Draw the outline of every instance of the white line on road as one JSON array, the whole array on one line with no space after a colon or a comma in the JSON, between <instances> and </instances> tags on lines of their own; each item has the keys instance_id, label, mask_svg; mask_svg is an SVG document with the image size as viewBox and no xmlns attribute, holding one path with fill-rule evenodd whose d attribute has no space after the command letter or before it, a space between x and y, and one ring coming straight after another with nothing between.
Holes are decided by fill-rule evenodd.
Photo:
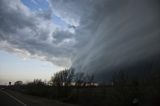
<instances>
[{"instance_id":1,"label":"white line on road","mask_svg":"<svg viewBox=\"0 0 160 106\"><path fill-rule=\"evenodd\" d=\"M19 103L24 106L28 106L27 105L15 97L8 93L4 91L0 90L0 91L4 93L10 97L15 100Z\"/></svg>"}]
</instances>

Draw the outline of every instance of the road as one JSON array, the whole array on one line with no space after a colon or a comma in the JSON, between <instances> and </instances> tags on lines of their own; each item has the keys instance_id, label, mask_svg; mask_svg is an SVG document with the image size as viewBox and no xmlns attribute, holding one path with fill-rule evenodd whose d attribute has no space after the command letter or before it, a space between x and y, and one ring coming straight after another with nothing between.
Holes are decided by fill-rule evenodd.
<instances>
[{"instance_id":1,"label":"road","mask_svg":"<svg viewBox=\"0 0 160 106\"><path fill-rule=\"evenodd\" d=\"M23 106L21 104L6 94L2 91L0 89L0 106Z\"/></svg>"},{"instance_id":2,"label":"road","mask_svg":"<svg viewBox=\"0 0 160 106\"><path fill-rule=\"evenodd\" d=\"M0 89L0 106L78 106L76 105L69 104L58 102L60 101L57 101L50 99L43 98L34 96L27 95L13 91L4 89L2 89L4 90Z\"/></svg>"}]
</instances>

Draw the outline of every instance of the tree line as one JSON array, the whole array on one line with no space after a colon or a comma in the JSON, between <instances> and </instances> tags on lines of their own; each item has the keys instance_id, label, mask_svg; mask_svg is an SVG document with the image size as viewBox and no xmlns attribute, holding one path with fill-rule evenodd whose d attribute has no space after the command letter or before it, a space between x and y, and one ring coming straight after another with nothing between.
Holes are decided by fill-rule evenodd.
<instances>
[{"instance_id":1,"label":"tree line","mask_svg":"<svg viewBox=\"0 0 160 106\"><path fill-rule=\"evenodd\" d=\"M50 79L49 81L43 81L40 79L35 79L34 81L23 84L23 82L21 81L16 81L14 85L10 87L14 90L16 90L20 92L25 93L32 95L40 96L49 98L53 99L57 99L64 102L67 102L79 104L86 106L97 106L101 105L120 106L133 106L133 104L136 100L136 106L140 105L141 106L146 106L146 104L157 106L156 104L160 104L159 102L160 88L159 84L160 80L160 77L157 77L160 74L156 74L156 78L156 79L153 80L154 76L152 79L148 79L151 77L149 77L143 81L136 79L132 79L127 73L123 72L117 72L113 74L111 84L109 85L98 85L97 87L95 80L94 75L84 74L86 73L81 72L77 72L72 68L68 69L65 69L55 73Z\"/></svg>"}]
</instances>

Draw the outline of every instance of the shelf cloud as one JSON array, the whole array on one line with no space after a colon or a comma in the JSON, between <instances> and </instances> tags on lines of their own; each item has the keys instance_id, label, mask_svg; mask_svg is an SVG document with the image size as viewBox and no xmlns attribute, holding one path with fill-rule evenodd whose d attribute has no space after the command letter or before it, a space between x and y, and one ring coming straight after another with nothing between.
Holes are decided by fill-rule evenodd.
<instances>
[{"instance_id":1,"label":"shelf cloud","mask_svg":"<svg viewBox=\"0 0 160 106\"><path fill-rule=\"evenodd\" d=\"M107 73L114 68L122 67L128 65L151 58L153 56L159 56L160 51L159 47L160 43L159 41L160 37L160 20L159 9L160 2L157 0L100 0L48 0L45 1L49 4L47 11L33 11L19 0L12 1L10 0L1 0L0 3L0 48L9 52L13 52L18 54L20 52L25 56L38 58L39 59L52 62L53 64L58 65L64 67L74 67L77 71L81 71L89 73ZM57 16L56 17L60 24L55 24L53 16Z\"/></svg>"}]
</instances>

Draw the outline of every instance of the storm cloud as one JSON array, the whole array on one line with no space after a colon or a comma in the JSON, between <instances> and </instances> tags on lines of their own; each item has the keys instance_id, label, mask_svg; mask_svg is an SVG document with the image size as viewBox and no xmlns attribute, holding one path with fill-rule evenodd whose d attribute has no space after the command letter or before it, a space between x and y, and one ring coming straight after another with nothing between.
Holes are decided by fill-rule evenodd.
<instances>
[{"instance_id":1,"label":"storm cloud","mask_svg":"<svg viewBox=\"0 0 160 106\"><path fill-rule=\"evenodd\" d=\"M0 38L1 46L0 44L1 49L7 50L8 51L17 52L18 55L20 51L21 51L24 56L32 57L36 57L43 60L50 61L54 64L61 66L68 67L69 67L71 63L70 59L71 55L71 53L67 51L72 51L73 40L74 40L71 35L70 38L68 34L67 38L63 36L56 37L57 33L58 34L57 30L58 26L53 23L51 18L51 14L52 14L50 10L43 12L34 12L30 10L19 0L12 1L10 0L1 0L0 3ZM66 31L69 34L71 32L67 31L69 32ZM60 33L64 32L66 32L62 30L62 32Z\"/></svg>"},{"instance_id":2,"label":"storm cloud","mask_svg":"<svg viewBox=\"0 0 160 106\"><path fill-rule=\"evenodd\" d=\"M159 56L160 50L160 41L159 43L160 35L160 20L159 9L160 2L157 0L100 0L48 0L49 8L47 12L34 12L30 10L19 0L12 1L6 0L0 0L0 5L0 48L12 52L20 53L30 57L37 57L40 59L52 62L54 64L66 67L72 66L78 71L102 75L106 75L112 70L131 65L140 61L144 61L153 57ZM57 25L53 23L52 16L54 15L59 18L66 25Z\"/></svg>"},{"instance_id":3,"label":"storm cloud","mask_svg":"<svg viewBox=\"0 0 160 106\"><path fill-rule=\"evenodd\" d=\"M100 8L88 19L93 21L89 27L92 32L90 36L90 40L88 44L81 51L78 56L74 59L73 66L75 66L82 71L87 71L85 72L103 75L99 78L104 78L111 71L116 70L120 70L121 67L127 67L140 61L144 61L151 58L155 56L159 57L160 49L159 50L160 42L159 43L160 35L160 22L159 20L160 16L158 12L159 8L159 2L155 0L154 1L148 0L133 1L129 0L122 0L118 2L120 3L111 0L109 1L99 1L98 4Z\"/></svg>"}]
</instances>

